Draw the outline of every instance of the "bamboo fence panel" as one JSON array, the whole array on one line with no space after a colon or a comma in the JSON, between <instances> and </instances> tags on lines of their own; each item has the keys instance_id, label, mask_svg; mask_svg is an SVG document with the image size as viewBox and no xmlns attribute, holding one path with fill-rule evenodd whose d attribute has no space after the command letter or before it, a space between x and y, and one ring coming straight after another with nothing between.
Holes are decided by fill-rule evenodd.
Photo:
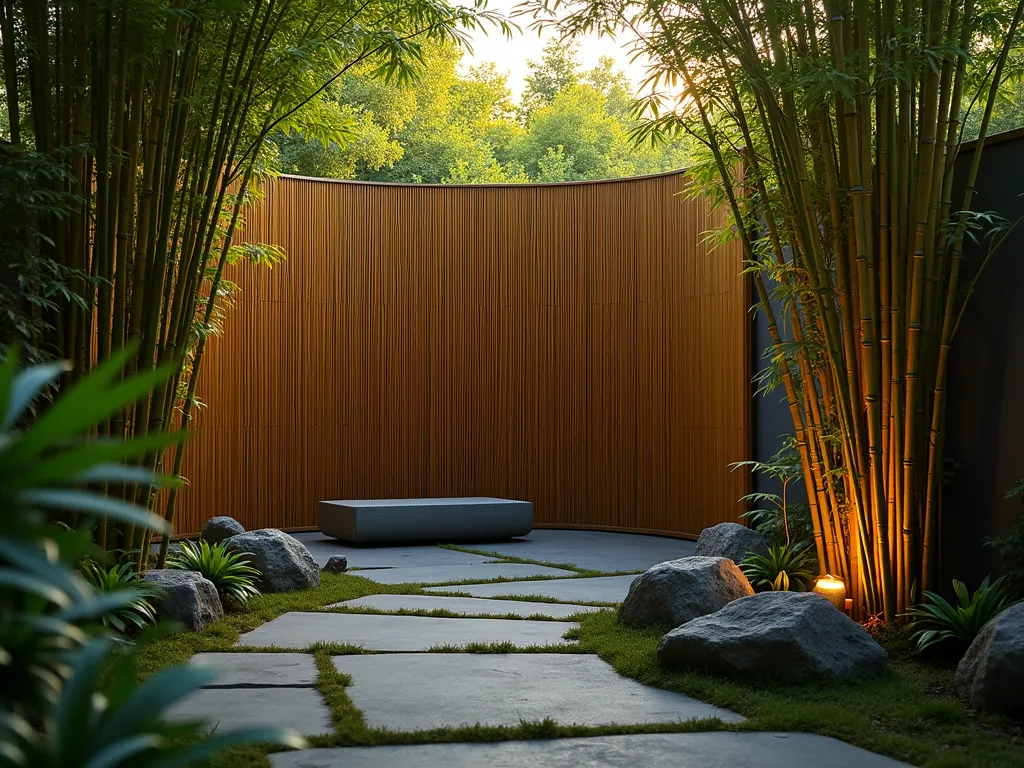
<instances>
[{"instance_id":1,"label":"bamboo fence panel","mask_svg":"<svg viewBox=\"0 0 1024 768\"><path fill-rule=\"evenodd\" d=\"M704 201L683 198L684 173L607 182L509 186L387 185L284 177L268 184L264 200L248 214L244 239L282 245L289 259L272 269L236 268L230 276L241 288L225 322L225 335L209 344L198 390L208 407L200 411L182 472L189 482L175 528L194 534L211 515L232 515L248 528L315 526L318 499L486 495L531 500L539 525L654 532L693 537L707 526L739 517L748 473L729 470L729 463L750 457L749 298L738 245L709 250L701 234L725 220Z\"/></svg>"}]
</instances>

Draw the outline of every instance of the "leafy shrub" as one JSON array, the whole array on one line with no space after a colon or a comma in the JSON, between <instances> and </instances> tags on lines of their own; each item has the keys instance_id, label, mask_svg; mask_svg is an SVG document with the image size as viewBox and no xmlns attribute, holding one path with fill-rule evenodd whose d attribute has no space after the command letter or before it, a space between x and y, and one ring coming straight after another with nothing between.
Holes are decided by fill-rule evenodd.
<instances>
[{"instance_id":1,"label":"leafy shrub","mask_svg":"<svg viewBox=\"0 0 1024 768\"><path fill-rule=\"evenodd\" d=\"M44 390L53 386L64 369L62 364L44 364L17 374L17 351L0 366L0 541L0 723L0 762L20 766L104 766L108 768L140 768L196 765L219 749L248 743L272 742L298 746L304 742L280 728L250 729L206 735L200 722L167 724L162 715L171 706L211 680L212 671L187 667L169 669L140 685L132 677L135 643L114 643L102 620L113 612L128 610L138 599L136 590L120 589L104 592L91 585L73 566L84 557L97 555L88 524L103 514L113 524L134 525L167 534L167 522L134 505L89 490L89 486L155 484L162 480L147 470L118 463L156 450L163 439L152 435L133 441L87 439L94 427L142 397L169 372L164 369L121 380L121 369L133 350L130 345L54 399L22 432L15 428ZM73 530L54 522L69 511L86 523Z\"/></svg>"},{"instance_id":2,"label":"leafy shrub","mask_svg":"<svg viewBox=\"0 0 1024 768\"><path fill-rule=\"evenodd\" d=\"M936 645L962 653L967 649L984 625L1016 601L1011 598L1006 581L1002 577L991 583L987 576L972 596L964 584L956 579L952 582L957 601L955 606L934 592L923 592L927 601L913 607L904 615L912 619L910 626L920 653Z\"/></svg>"},{"instance_id":3,"label":"leafy shrub","mask_svg":"<svg viewBox=\"0 0 1024 768\"><path fill-rule=\"evenodd\" d=\"M803 544L789 545L771 544L768 553L764 555L749 553L739 566L755 589L778 591L807 591L814 579L816 559L810 548Z\"/></svg>"},{"instance_id":4,"label":"leafy shrub","mask_svg":"<svg viewBox=\"0 0 1024 768\"><path fill-rule=\"evenodd\" d=\"M743 467L753 472L776 481L781 487L781 493L755 492L744 496L740 499L756 506L741 516L749 519L752 526L769 537L771 542L780 545L813 545L813 527L810 514L810 507L806 502L789 500L789 493L792 486L802 484L803 473L799 454L792 437L786 437L782 447L768 462L752 461L735 462L732 469Z\"/></svg>"},{"instance_id":5,"label":"leafy shrub","mask_svg":"<svg viewBox=\"0 0 1024 768\"><path fill-rule=\"evenodd\" d=\"M134 595L134 600L125 607L112 609L109 613L101 617L103 624L122 634L130 634L155 623L156 616L150 600L158 594L158 588L142 579L131 562L105 567L90 558L86 558L79 566L79 570L90 584L102 593L112 593L120 591L128 591Z\"/></svg>"},{"instance_id":6,"label":"leafy shrub","mask_svg":"<svg viewBox=\"0 0 1024 768\"><path fill-rule=\"evenodd\" d=\"M248 553L229 552L221 542L212 545L205 541L194 542L182 541L180 551L168 555L167 566L171 568L198 572L215 585L222 599L229 599L243 606L250 597L260 594L256 584L261 575L259 570L249 565L246 558Z\"/></svg>"},{"instance_id":7,"label":"leafy shrub","mask_svg":"<svg viewBox=\"0 0 1024 768\"><path fill-rule=\"evenodd\" d=\"M744 513L742 517L747 518L754 529L766 535L772 543L782 545L787 543L787 530L789 535L789 543L794 545L809 546L813 544L813 530L809 504L801 501L789 501L786 505L784 514L782 507L772 506L754 509ZM758 493L749 495L769 498L779 498L773 494Z\"/></svg>"},{"instance_id":8,"label":"leafy shrub","mask_svg":"<svg viewBox=\"0 0 1024 768\"><path fill-rule=\"evenodd\" d=\"M985 543L999 551L1002 558L1003 572L1008 588L1013 596L1017 598L1024 598L1024 514L1021 514L1013 525L998 537L987 539ZM1024 479L1020 479L1006 494L1006 498L1021 498L1024 502Z\"/></svg>"}]
</instances>

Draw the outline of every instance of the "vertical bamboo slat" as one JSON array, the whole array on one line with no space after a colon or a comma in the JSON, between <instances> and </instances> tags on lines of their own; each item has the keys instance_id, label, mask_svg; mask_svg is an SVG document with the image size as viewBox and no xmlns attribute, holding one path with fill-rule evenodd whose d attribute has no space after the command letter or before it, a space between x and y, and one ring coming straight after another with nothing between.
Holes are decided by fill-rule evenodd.
<instances>
[{"instance_id":1,"label":"vertical bamboo slat","mask_svg":"<svg viewBox=\"0 0 1024 768\"><path fill-rule=\"evenodd\" d=\"M705 202L680 197L686 175L673 173L636 179L553 185L447 187L334 182L285 177L269 184L263 202L249 213L244 238L284 246L289 259L272 270L232 270L241 290L225 322L225 335L210 344L197 391L204 402L182 472L189 482L177 520L178 533L196 532L211 515L231 514L248 528L314 526L317 499L489 495L533 500L538 524L696 535L706 526L738 517L747 479L727 465L749 457L747 305L739 244L708 251L701 233L723 221Z\"/></svg>"}]
</instances>

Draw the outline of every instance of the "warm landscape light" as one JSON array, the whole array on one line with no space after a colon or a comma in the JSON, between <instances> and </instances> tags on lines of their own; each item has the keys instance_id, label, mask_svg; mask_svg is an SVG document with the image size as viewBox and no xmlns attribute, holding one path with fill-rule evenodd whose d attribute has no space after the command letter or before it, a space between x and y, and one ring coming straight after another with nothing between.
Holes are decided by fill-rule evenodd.
<instances>
[{"instance_id":1,"label":"warm landscape light","mask_svg":"<svg viewBox=\"0 0 1024 768\"><path fill-rule=\"evenodd\" d=\"M845 612L846 610L846 587L844 581L829 575L820 577L816 581L813 591L829 600L829 602L839 610Z\"/></svg>"}]
</instances>

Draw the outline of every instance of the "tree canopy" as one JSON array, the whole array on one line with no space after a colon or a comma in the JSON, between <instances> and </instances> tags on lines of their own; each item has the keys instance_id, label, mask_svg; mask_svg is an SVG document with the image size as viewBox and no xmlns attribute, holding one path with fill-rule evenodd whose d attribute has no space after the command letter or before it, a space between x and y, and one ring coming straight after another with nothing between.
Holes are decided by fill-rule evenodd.
<instances>
[{"instance_id":1,"label":"tree canopy","mask_svg":"<svg viewBox=\"0 0 1024 768\"><path fill-rule=\"evenodd\" d=\"M318 112L328 119L346 119L352 126L351 135L338 140L325 140L300 126L277 135L281 171L300 175L411 183L515 183L602 179L647 174L686 166L687 140L676 140L664 146L637 145L630 133L639 125L633 117L633 86L610 58L603 58L595 68L584 71L575 46L548 43L540 60L532 62L520 103L514 103L506 78L492 63L461 70L462 50L449 43L425 46L423 76L411 84L383 84L369 68L355 68L324 94Z\"/></svg>"}]
</instances>

